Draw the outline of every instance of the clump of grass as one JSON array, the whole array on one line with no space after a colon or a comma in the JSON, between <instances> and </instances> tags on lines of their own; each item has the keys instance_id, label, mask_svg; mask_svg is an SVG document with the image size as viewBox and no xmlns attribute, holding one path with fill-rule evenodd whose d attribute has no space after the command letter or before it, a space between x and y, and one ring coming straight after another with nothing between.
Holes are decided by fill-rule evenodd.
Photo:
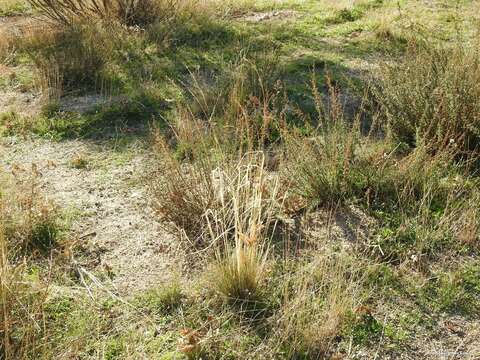
<instances>
[{"instance_id":1,"label":"clump of grass","mask_svg":"<svg viewBox=\"0 0 480 360\"><path fill-rule=\"evenodd\" d=\"M26 134L31 128L31 121L26 117L21 116L17 112L13 111L8 111L10 112L5 112L0 115L1 134L3 135Z\"/></svg>"},{"instance_id":2,"label":"clump of grass","mask_svg":"<svg viewBox=\"0 0 480 360\"><path fill-rule=\"evenodd\" d=\"M216 195L220 202L218 209L209 209L206 214L206 218L210 234L210 242L216 249L217 267L214 278L215 288L226 297L233 300L255 299L259 293L259 288L265 274L270 241L274 232L276 217L280 209L278 180L274 177L269 179L265 169L265 156L261 154L248 154L236 165L231 173L224 169L217 170L215 182Z\"/></svg>"},{"instance_id":3,"label":"clump of grass","mask_svg":"<svg viewBox=\"0 0 480 360\"><path fill-rule=\"evenodd\" d=\"M354 155L351 151L355 145L351 137L352 133L342 125L325 134L323 138L305 140L305 136L292 134L285 135L288 140L285 171L285 182L292 187L292 191L308 201L310 207L315 208L319 206L333 205L337 203L342 203L352 195L354 163Z\"/></svg>"},{"instance_id":4,"label":"clump of grass","mask_svg":"<svg viewBox=\"0 0 480 360\"><path fill-rule=\"evenodd\" d=\"M327 356L332 349L336 337L340 336L347 326L351 316L366 298L360 266L349 254L342 252L338 253L319 253L310 261L291 275L284 284L284 298L278 315L274 317L276 329L274 338L282 352L286 352L289 358L321 358Z\"/></svg>"},{"instance_id":5,"label":"clump of grass","mask_svg":"<svg viewBox=\"0 0 480 360\"><path fill-rule=\"evenodd\" d=\"M60 103L57 101L47 101L46 103L42 105L40 112L40 115L48 119L54 117L60 113L61 111L60 107Z\"/></svg>"},{"instance_id":6,"label":"clump of grass","mask_svg":"<svg viewBox=\"0 0 480 360\"><path fill-rule=\"evenodd\" d=\"M84 0L71 0L67 1L51 0L28 0L33 7L41 10L44 16L57 23L64 25L70 25L80 19L94 19L106 21L116 20L126 25L131 26L146 25L161 17L167 17L184 1L178 0L110 0L106 1L92 0L88 1Z\"/></svg>"},{"instance_id":7,"label":"clump of grass","mask_svg":"<svg viewBox=\"0 0 480 360\"><path fill-rule=\"evenodd\" d=\"M313 90L317 111L319 118L317 128L308 131L311 136L307 137L297 130L288 130L284 132L283 137L285 141L286 156L284 170L286 182L292 187L292 191L308 201L311 207L330 205L343 201L352 194L355 183L355 177L358 165L358 153L360 131L358 117L353 123L349 123L339 99L339 93L327 78L329 86L329 94L327 106L313 83Z\"/></svg>"},{"instance_id":8,"label":"clump of grass","mask_svg":"<svg viewBox=\"0 0 480 360\"><path fill-rule=\"evenodd\" d=\"M351 22L355 21L359 19L363 16L363 14L359 9L355 8L349 9L345 8L340 10L334 19L332 19L332 23L336 24L340 24L346 22Z\"/></svg>"},{"instance_id":9,"label":"clump of grass","mask_svg":"<svg viewBox=\"0 0 480 360\"><path fill-rule=\"evenodd\" d=\"M135 303L143 309L153 313L165 314L172 313L175 309L180 308L185 297L179 282L173 282L157 289L153 289L135 299Z\"/></svg>"},{"instance_id":10,"label":"clump of grass","mask_svg":"<svg viewBox=\"0 0 480 360\"><path fill-rule=\"evenodd\" d=\"M382 6L384 0L374 0L372 1L362 1L354 2L353 6L347 7L342 8L336 11L336 13L333 17L327 18L327 24L341 24L347 22L353 22L358 20L362 18L368 10L374 9Z\"/></svg>"},{"instance_id":11,"label":"clump of grass","mask_svg":"<svg viewBox=\"0 0 480 360\"><path fill-rule=\"evenodd\" d=\"M381 116L387 122L390 135L396 140L414 147L420 141L429 146L433 152L454 144L461 151L468 152L477 150L480 143L480 136L478 132L480 115L480 89L479 82L480 66L478 46L463 46L458 44L451 46L411 46L400 63L384 65L379 74L379 81L372 86L374 98L379 107Z\"/></svg>"},{"instance_id":12,"label":"clump of grass","mask_svg":"<svg viewBox=\"0 0 480 360\"><path fill-rule=\"evenodd\" d=\"M43 314L42 309L47 297L47 285L34 276L28 275L28 269L23 262L16 263L11 260L15 256L16 250L12 248L7 236L2 218L0 222L0 310L1 315L0 346L0 355L4 360L26 358L33 355L36 347L40 344L43 332Z\"/></svg>"},{"instance_id":13,"label":"clump of grass","mask_svg":"<svg viewBox=\"0 0 480 360\"><path fill-rule=\"evenodd\" d=\"M101 87L105 79L102 75L107 62L112 59L113 45L114 38L110 35L108 29L97 24L77 23L67 29L60 31L47 26L32 29L21 41L22 50L27 53L37 69L39 86L49 101L55 102L66 92L70 91L95 90Z\"/></svg>"},{"instance_id":14,"label":"clump of grass","mask_svg":"<svg viewBox=\"0 0 480 360\"><path fill-rule=\"evenodd\" d=\"M47 275L40 279L39 274L29 261L38 252L47 253L58 240L59 229L55 212L50 205L45 202L38 193L36 181L37 172L35 168L24 184L19 183L13 184L6 179L0 177L0 310L1 316L0 337L0 358L7 359L28 358L37 354L42 345L42 338L45 333L45 320L43 308L47 301L49 280Z\"/></svg>"},{"instance_id":15,"label":"clump of grass","mask_svg":"<svg viewBox=\"0 0 480 360\"><path fill-rule=\"evenodd\" d=\"M14 38L11 34L6 33L3 31L4 32L0 32L0 64L3 65L7 65L11 63L14 59L15 58L16 48Z\"/></svg>"},{"instance_id":16,"label":"clump of grass","mask_svg":"<svg viewBox=\"0 0 480 360\"><path fill-rule=\"evenodd\" d=\"M195 105L178 110L176 119L171 125L169 134L163 135L157 130L154 135L155 151L160 161L158 176L152 183L156 209L163 218L179 227L193 243L201 247L207 244L208 232L203 219L207 211L221 207L220 198L216 194L214 177L225 169L228 174L247 153L259 150L268 152L278 130L278 116L273 107L277 95L269 91L267 87L261 87L259 97L252 95L252 83L264 85L263 81L252 67L239 65L226 89L221 87L215 96L209 93L210 88L205 89L196 75L192 76L193 85L190 93Z\"/></svg>"},{"instance_id":17,"label":"clump of grass","mask_svg":"<svg viewBox=\"0 0 480 360\"><path fill-rule=\"evenodd\" d=\"M82 169L87 169L89 166L90 161L89 161L88 157L84 154L78 153L70 160L70 166L75 169L81 170Z\"/></svg>"},{"instance_id":18,"label":"clump of grass","mask_svg":"<svg viewBox=\"0 0 480 360\"><path fill-rule=\"evenodd\" d=\"M0 194L4 205L2 208L2 224L4 233L11 249L12 255L15 251L19 257L36 253L47 254L54 246L58 245L61 232L61 227L59 221L59 215L55 206L44 198L40 193L38 189L38 178L40 173L36 165L33 165L31 171L27 172L27 176L25 178L25 170L19 167L14 171L16 172L15 183L4 188Z\"/></svg>"}]
</instances>

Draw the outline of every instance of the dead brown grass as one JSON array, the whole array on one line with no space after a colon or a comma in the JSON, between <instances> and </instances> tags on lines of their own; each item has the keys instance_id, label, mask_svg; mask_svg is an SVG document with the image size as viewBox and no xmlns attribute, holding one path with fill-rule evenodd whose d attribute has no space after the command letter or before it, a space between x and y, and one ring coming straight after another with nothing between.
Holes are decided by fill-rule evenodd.
<instances>
[{"instance_id":1,"label":"dead brown grass","mask_svg":"<svg viewBox=\"0 0 480 360\"><path fill-rule=\"evenodd\" d=\"M210 233L210 245L216 249L217 267L214 277L214 287L222 294L233 301L256 298L266 273L266 267L278 215L282 207L282 200L279 194L279 184L278 177L268 175L265 169L265 155L260 153L248 153L231 168L227 166L215 170L215 193L219 203L219 208L208 209L204 216Z\"/></svg>"},{"instance_id":2,"label":"dead brown grass","mask_svg":"<svg viewBox=\"0 0 480 360\"><path fill-rule=\"evenodd\" d=\"M21 170L17 169L16 179L11 182L2 176L0 180L1 187L0 194L0 310L1 314L0 325L0 357L6 360L32 357L42 345L42 337L45 332L44 314L43 307L47 300L49 283L48 276L41 277L32 273L30 260L41 254L46 254L57 240L57 221L55 213L39 194L36 181L37 171L34 167L24 181L18 179L22 178Z\"/></svg>"},{"instance_id":3,"label":"dead brown grass","mask_svg":"<svg viewBox=\"0 0 480 360\"><path fill-rule=\"evenodd\" d=\"M278 329L274 338L279 346L285 345L289 352L288 356L294 358L303 354L308 354L310 359L318 359L330 356L333 340L341 333L346 322L365 299L366 294L362 284L363 280L359 263L346 252L332 253L319 252L311 261L292 274L291 278L285 282L285 290L283 303L278 315L274 318Z\"/></svg>"},{"instance_id":4,"label":"dead brown grass","mask_svg":"<svg viewBox=\"0 0 480 360\"><path fill-rule=\"evenodd\" d=\"M138 26L142 27L157 22L166 22L182 14L191 13L192 11L205 10L210 7L209 2L205 1L189 0L28 0L33 7L41 10L46 17L55 23L68 26L73 24L81 20L110 22L117 21L126 26Z\"/></svg>"},{"instance_id":5,"label":"dead brown grass","mask_svg":"<svg viewBox=\"0 0 480 360\"><path fill-rule=\"evenodd\" d=\"M14 40L14 37L10 34L4 29L0 28L0 66L4 66L9 64L13 60L15 53L16 48Z\"/></svg>"}]
</instances>

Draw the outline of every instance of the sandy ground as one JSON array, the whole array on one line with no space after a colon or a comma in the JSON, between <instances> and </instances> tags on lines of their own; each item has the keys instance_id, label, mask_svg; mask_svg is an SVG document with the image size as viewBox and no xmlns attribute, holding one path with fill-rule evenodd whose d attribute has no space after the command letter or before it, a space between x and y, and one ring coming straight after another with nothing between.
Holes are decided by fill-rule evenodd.
<instances>
[{"instance_id":1,"label":"sandy ground","mask_svg":"<svg viewBox=\"0 0 480 360\"><path fill-rule=\"evenodd\" d=\"M113 285L124 295L161 284L173 275L173 260L169 254L173 244L173 237L163 230L150 209L147 198L147 190L141 178L145 164L149 162L144 152L140 151L127 154L118 154L99 145L93 145L77 140L56 143L44 140L21 140L14 138L2 138L0 142L0 167L9 170L14 165L28 169L32 164L36 164L41 173L41 185L46 195L68 213L74 213L71 236L91 251L89 268L109 272L112 276ZM77 169L72 166L72 160L79 157L88 159L87 169Z\"/></svg>"}]
</instances>

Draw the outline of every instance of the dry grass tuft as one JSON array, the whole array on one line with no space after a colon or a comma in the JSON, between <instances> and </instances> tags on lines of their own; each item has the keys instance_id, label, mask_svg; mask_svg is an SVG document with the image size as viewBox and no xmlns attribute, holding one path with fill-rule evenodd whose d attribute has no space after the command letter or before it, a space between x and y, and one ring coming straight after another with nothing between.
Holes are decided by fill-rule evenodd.
<instances>
[{"instance_id":1,"label":"dry grass tuft","mask_svg":"<svg viewBox=\"0 0 480 360\"><path fill-rule=\"evenodd\" d=\"M154 199L154 206L157 212L166 222L174 225L183 232L193 245L200 247L206 246L204 236L207 230L204 226L203 216L207 210L215 207L217 202L215 195L212 174L216 162L210 158L205 156L201 153L204 148L201 140L197 147L193 148L189 156L195 159L195 163L185 164L173 154L166 140L157 130L154 137L155 151L159 158L159 166L153 178L151 186ZM193 134L188 128L182 132L183 136L189 136ZM195 132L197 136L201 132ZM200 135L197 139L203 139Z\"/></svg>"},{"instance_id":2,"label":"dry grass tuft","mask_svg":"<svg viewBox=\"0 0 480 360\"><path fill-rule=\"evenodd\" d=\"M215 288L226 297L234 300L255 298L258 294L258 288L264 278L269 250L276 223L276 217L281 207L281 201L278 194L279 188L278 179L274 176L269 176L265 169L265 156L261 153L249 153L236 164L233 170L225 169L216 169L215 180L215 191L219 204L219 208L207 210L205 215L210 235L210 246L216 247L217 267L215 274Z\"/></svg>"},{"instance_id":3,"label":"dry grass tuft","mask_svg":"<svg viewBox=\"0 0 480 360\"><path fill-rule=\"evenodd\" d=\"M208 1L194 0L28 0L33 7L40 9L45 16L52 21L57 24L69 26L80 20L83 21L101 20L103 22L110 22L115 21L127 26L137 26L144 27L155 22L168 22L181 15L190 14L200 10L204 11L216 8L214 4Z\"/></svg>"},{"instance_id":4,"label":"dry grass tuft","mask_svg":"<svg viewBox=\"0 0 480 360\"><path fill-rule=\"evenodd\" d=\"M76 23L63 32L49 26L33 27L27 30L19 43L22 48L28 55L36 66L37 72L37 83L44 96L53 101L58 100L65 92L73 90L99 88L102 83L102 78L101 74L106 62L112 55L114 38L108 34L111 29L90 23ZM116 34L122 34L120 29Z\"/></svg>"},{"instance_id":5,"label":"dry grass tuft","mask_svg":"<svg viewBox=\"0 0 480 360\"><path fill-rule=\"evenodd\" d=\"M48 285L34 277L28 275L28 269L25 263L14 263L9 259L13 257L12 250L8 244L3 224L0 223L0 311L1 315L0 346L0 357L5 360L25 358L34 355L35 349L40 344L43 331L43 305L46 301Z\"/></svg>"},{"instance_id":6,"label":"dry grass tuft","mask_svg":"<svg viewBox=\"0 0 480 360\"><path fill-rule=\"evenodd\" d=\"M1 178L0 207L0 311L1 315L0 324L0 358L7 360L12 359L29 358L37 353L39 348L43 345L43 336L45 332L44 309L48 293L48 275L40 281L38 272L32 270L30 261L38 252L45 253L57 242L58 228L56 211L39 194L36 178L39 172L34 167L26 180L21 181L21 169L16 169L16 182L13 184Z\"/></svg>"},{"instance_id":7,"label":"dry grass tuft","mask_svg":"<svg viewBox=\"0 0 480 360\"><path fill-rule=\"evenodd\" d=\"M307 264L292 274L290 278L285 283L285 291L283 304L275 320L277 327L275 339L280 347L287 349L289 358L305 355L314 359L326 357L331 349L335 338L340 334L347 321L366 297L362 283L363 279L359 265L349 254L341 253L319 253Z\"/></svg>"},{"instance_id":8,"label":"dry grass tuft","mask_svg":"<svg viewBox=\"0 0 480 360\"><path fill-rule=\"evenodd\" d=\"M39 180L40 172L36 165L32 165L32 170L27 170L20 167L15 167L15 177L13 181L7 181L1 180L3 185L7 184L0 194L2 205L2 228L10 249L10 253L16 258L20 258L37 254L47 254L58 243L60 231L60 226L58 220L59 215L56 207L42 196L39 190Z\"/></svg>"}]
</instances>

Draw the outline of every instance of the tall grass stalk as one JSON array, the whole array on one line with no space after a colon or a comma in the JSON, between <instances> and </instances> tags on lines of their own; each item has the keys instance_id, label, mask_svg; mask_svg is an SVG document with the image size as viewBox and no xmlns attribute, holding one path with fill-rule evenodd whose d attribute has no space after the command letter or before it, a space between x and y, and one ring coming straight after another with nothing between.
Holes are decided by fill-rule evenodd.
<instances>
[{"instance_id":1,"label":"tall grass stalk","mask_svg":"<svg viewBox=\"0 0 480 360\"><path fill-rule=\"evenodd\" d=\"M286 159L283 168L285 182L291 186L293 192L307 200L311 207L330 205L343 202L353 191L354 186L353 182L358 168L358 155L361 150L360 133L360 115L355 116L353 121L347 118L340 100L339 90L335 88L327 76L329 92L327 99L323 99L314 82L312 82L312 88L318 119L317 118L318 127L308 129L309 137L295 129L287 129L282 133L285 144Z\"/></svg>"},{"instance_id":2,"label":"tall grass stalk","mask_svg":"<svg viewBox=\"0 0 480 360\"><path fill-rule=\"evenodd\" d=\"M250 299L258 295L258 290L265 273L271 240L276 224L276 215L280 206L279 199L279 183L276 177L269 177L265 170L265 158L263 153L248 153L231 169L217 169L215 175L215 191L219 204L218 208L208 210L205 215L210 235L211 246L215 247L218 266L216 277L216 287L222 294L232 299Z\"/></svg>"}]
</instances>

